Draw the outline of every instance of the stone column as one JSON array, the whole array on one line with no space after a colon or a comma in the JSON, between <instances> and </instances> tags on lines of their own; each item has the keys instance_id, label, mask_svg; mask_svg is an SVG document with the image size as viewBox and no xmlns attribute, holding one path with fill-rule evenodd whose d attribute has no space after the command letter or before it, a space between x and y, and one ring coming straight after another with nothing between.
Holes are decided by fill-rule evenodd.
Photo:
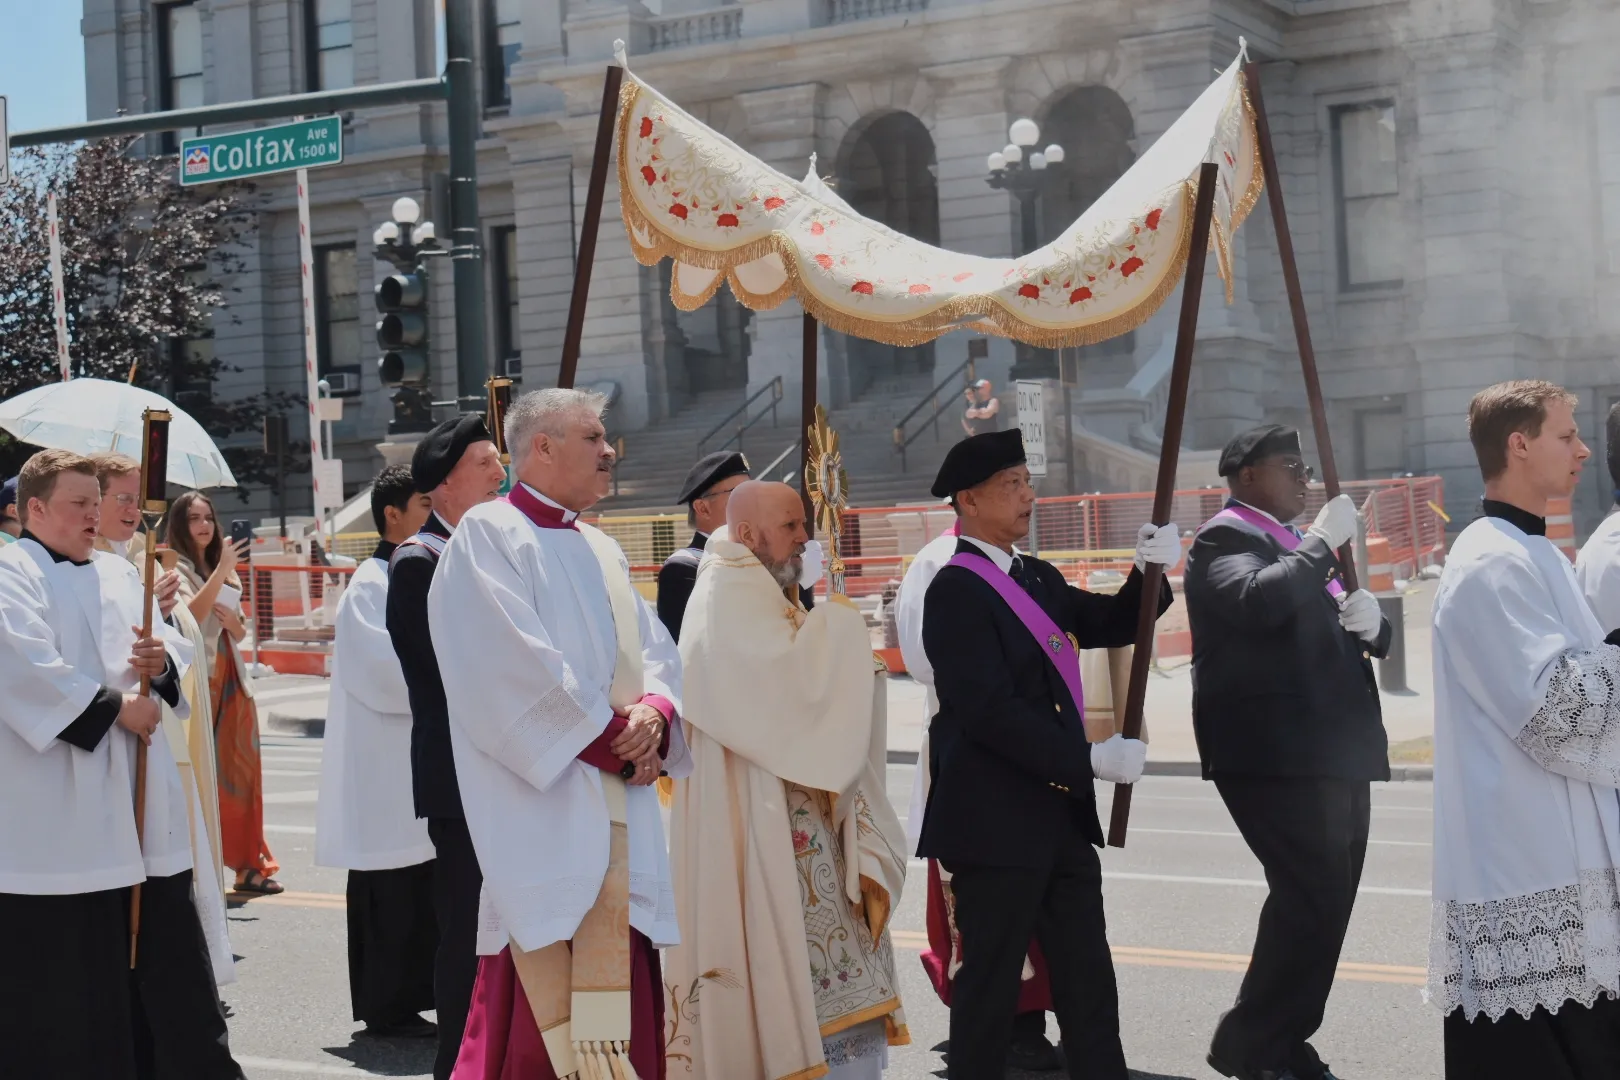
<instances>
[{"instance_id":1,"label":"stone column","mask_svg":"<svg viewBox=\"0 0 1620 1080\"><path fill-rule=\"evenodd\" d=\"M791 177L802 178L807 171L810 154L815 153L826 86L812 82L737 94L735 100L745 118L746 134L739 140L749 152ZM749 360L748 392L752 393L780 375L783 379L786 403L798 402L802 391L802 306L795 300L788 300L773 310L754 312L749 329L752 343ZM818 400L832 403L824 336L818 352Z\"/></svg>"}]
</instances>

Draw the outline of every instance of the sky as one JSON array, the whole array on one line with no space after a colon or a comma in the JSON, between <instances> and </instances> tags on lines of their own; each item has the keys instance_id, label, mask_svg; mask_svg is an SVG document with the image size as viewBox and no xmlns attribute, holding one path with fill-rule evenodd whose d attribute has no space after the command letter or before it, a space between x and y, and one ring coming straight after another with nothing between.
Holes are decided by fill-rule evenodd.
<instances>
[{"instance_id":1,"label":"sky","mask_svg":"<svg viewBox=\"0 0 1620 1080\"><path fill-rule=\"evenodd\" d=\"M0 95L7 98L8 126L13 132L80 122L86 118L84 60L80 28L83 4L78 0L0 0Z\"/></svg>"}]
</instances>

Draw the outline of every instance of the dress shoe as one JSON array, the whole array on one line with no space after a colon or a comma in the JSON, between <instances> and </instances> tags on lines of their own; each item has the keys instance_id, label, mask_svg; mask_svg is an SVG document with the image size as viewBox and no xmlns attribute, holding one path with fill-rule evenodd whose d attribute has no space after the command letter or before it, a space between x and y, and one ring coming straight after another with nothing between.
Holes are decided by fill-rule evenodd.
<instances>
[{"instance_id":1,"label":"dress shoe","mask_svg":"<svg viewBox=\"0 0 1620 1080\"><path fill-rule=\"evenodd\" d=\"M1234 1080L1308 1080L1290 1068L1274 1069L1259 1069L1238 1067L1222 1061L1211 1054L1206 1057L1207 1063L1217 1072ZM1324 1072L1323 1076L1324 1080L1330 1078L1331 1074Z\"/></svg>"},{"instance_id":2,"label":"dress shoe","mask_svg":"<svg viewBox=\"0 0 1620 1080\"><path fill-rule=\"evenodd\" d=\"M416 1013L394 1021L368 1024L359 1034L369 1038L427 1038L437 1036L437 1026Z\"/></svg>"},{"instance_id":3,"label":"dress shoe","mask_svg":"<svg viewBox=\"0 0 1620 1080\"><path fill-rule=\"evenodd\" d=\"M1064 1066L1056 1048L1043 1035L1015 1038L1010 1046L1006 1062L1008 1068L1032 1072L1048 1072L1060 1070Z\"/></svg>"}]
</instances>

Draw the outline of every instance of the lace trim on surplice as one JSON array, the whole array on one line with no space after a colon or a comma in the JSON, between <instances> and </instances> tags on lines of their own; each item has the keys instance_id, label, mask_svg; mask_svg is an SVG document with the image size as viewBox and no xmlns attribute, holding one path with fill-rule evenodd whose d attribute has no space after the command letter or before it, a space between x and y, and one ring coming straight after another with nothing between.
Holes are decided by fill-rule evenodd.
<instances>
[{"instance_id":1,"label":"lace trim on surplice","mask_svg":"<svg viewBox=\"0 0 1620 1080\"><path fill-rule=\"evenodd\" d=\"M1570 649L1558 655L1542 706L1515 738L1516 744L1549 771L1612 787L1620 787L1620 649L1608 645L1592 649Z\"/></svg>"},{"instance_id":2,"label":"lace trim on surplice","mask_svg":"<svg viewBox=\"0 0 1620 1080\"><path fill-rule=\"evenodd\" d=\"M1589 1007L1602 993L1620 997L1620 890L1615 869L1581 871L1577 884L1499 900L1472 903L1437 901L1433 904L1428 985L1424 997L1446 1014L1461 1007L1470 1020L1483 1013L1494 1022L1510 1011L1528 1017L1538 1005L1554 1013L1568 1000Z\"/></svg>"}]
</instances>

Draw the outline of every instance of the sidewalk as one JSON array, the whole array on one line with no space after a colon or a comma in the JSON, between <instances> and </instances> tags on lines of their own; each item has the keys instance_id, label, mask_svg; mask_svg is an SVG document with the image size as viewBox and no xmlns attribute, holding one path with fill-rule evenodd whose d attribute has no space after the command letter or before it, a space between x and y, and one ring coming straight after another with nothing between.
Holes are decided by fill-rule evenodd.
<instances>
[{"instance_id":1,"label":"sidewalk","mask_svg":"<svg viewBox=\"0 0 1620 1080\"><path fill-rule=\"evenodd\" d=\"M1404 597L1408 691L1381 694L1384 722L1389 738L1397 778L1427 779L1430 773L1423 743L1411 743L1433 737L1433 704L1430 619L1435 582L1417 582ZM1149 773L1162 775L1197 775L1198 756L1191 721L1191 664L1183 658L1150 673L1145 713L1149 737ZM324 736L329 680L318 676L274 675L254 680L263 733L317 738ZM914 763L927 721L924 691L919 684L904 676L890 679L888 690L888 747L890 763Z\"/></svg>"}]
</instances>

